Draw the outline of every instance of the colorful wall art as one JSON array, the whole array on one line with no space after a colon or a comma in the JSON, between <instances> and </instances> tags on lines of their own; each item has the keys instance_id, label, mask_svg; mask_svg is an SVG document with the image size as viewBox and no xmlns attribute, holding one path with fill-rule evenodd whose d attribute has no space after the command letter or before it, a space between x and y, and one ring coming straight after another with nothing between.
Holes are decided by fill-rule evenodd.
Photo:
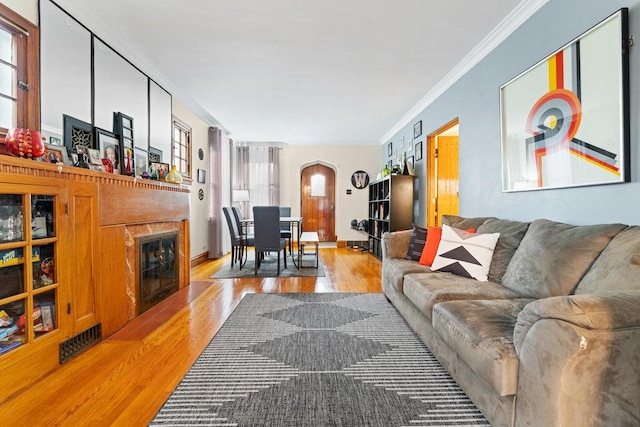
<instances>
[{"instance_id":1,"label":"colorful wall art","mask_svg":"<svg viewBox=\"0 0 640 427\"><path fill-rule=\"evenodd\" d=\"M629 180L629 118L627 9L622 9L501 87L502 163L503 191L507 192L625 182Z\"/></svg>"}]
</instances>

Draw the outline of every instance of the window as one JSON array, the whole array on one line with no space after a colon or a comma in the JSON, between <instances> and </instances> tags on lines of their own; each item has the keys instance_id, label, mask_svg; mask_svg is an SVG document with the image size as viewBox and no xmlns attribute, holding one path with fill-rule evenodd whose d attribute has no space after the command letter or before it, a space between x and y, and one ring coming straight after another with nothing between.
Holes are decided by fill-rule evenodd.
<instances>
[{"instance_id":1,"label":"window","mask_svg":"<svg viewBox=\"0 0 640 427\"><path fill-rule=\"evenodd\" d=\"M40 129L38 104L39 89L38 74L39 65L38 62L39 46L38 28L34 25L4 5L0 3L0 136L3 138L9 128L18 127L24 127L32 129Z\"/></svg>"},{"instance_id":2,"label":"window","mask_svg":"<svg viewBox=\"0 0 640 427\"><path fill-rule=\"evenodd\" d=\"M185 176L190 177L190 162L191 140L191 128L185 124L174 118L173 121L172 156L172 165L175 165L178 172Z\"/></svg>"}]
</instances>

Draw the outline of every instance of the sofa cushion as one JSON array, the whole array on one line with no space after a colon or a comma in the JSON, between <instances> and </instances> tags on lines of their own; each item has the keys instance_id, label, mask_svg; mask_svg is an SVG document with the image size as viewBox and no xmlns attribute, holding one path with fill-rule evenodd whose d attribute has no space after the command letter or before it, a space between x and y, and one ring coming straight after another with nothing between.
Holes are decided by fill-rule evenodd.
<instances>
[{"instance_id":1,"label":"sofa cushion","mask_svg":"<svg viewBox=\"0 0 640 427\"><path fill-rule=\"evenodd\" d=\"M440 336L465 362L470 368L501 396L508 396L516 393L519 364L513 341L513 332L518 314L532 299L523 298L508 300L480 300L458 301L439 303L434 307L432 323L434 328Z\"/></svg>"},{"instance_id":2,"label":"sofa cushion","mask_svg":"<svg viewBox=\"0 0 640 427\"><path fill-rule=\"evenodd\" d=\"M455 215L442 215L442 224L446 225L460 229L476 229L489 219L496 219L493 217L482 217L468 218Z\"/></svg>"},{"instance_id":3,"label":"sofa cushion","mask_svg":"<svg viewBox=\"0 0 640 427\"><path fill-rule=\"evenodd\" d=\"M431 267L435 271L441 271L448 272L465 277L472 278L481 281L487 281L489 269L492 260L493 252L499 237L499 233L486 234L469 232L460 230L443 224L442 231L442 237L438 247L437 254Z\"/></svg>"},{"instance_id":4,"label":"sofa cushion","mask_svg":"<svg viewBox=\"0 0 640 427\"><path fill-rule=\"evenodd\" d=\"M623 230L613 238L575 289L575 294L582 294L609 291L632 290L640 290L640 226L632 226Z\"/></svg>"},{"instance_id":5,"label":"sofa cushion","mask_svg":"<svg viewBox=\"0 0 640 427\"><path fill-rule=\"evenodd\" d=\"M585 226L577 226L540 219L532 222L522 241L513 256L501 281L502 285L518 292L527 297L536 298L569 295L610 240L626 226L622 224L609 224Z\"/></svg>"},{"instance_id":6,"label":"sofa cushion","mask_svg":"<svg viewBox=\"0 0 640 427\"><path fill-rule=\"evenodd\" d=\"M408 260L419 261L423 251L426 242L427 234L427 229L413 224L413 227L409 244L409 248L405 257Z\"/></svg>"},{"instance_id":7,"label":"sofa cushion","mask_svg":"<svg viewBox=\"0 0 640 427\"><path fill-rule=\"evenodd\" d=\"M521 242L530 224L530 223L493 218L489 218L481 225L477 229L477 233L501 233L494 250L488 277L490 281L499 282L504 274L510 261Z\"/></svg>"},{"instance_id":8,"label":"sofa cushion","mask_svg":"<svg viewBox=\"0 0 640 427\"><path fill-rule=\"evenodd\" d=\"M406 274L415 273L430 273L431 271L429 267L421 265L417 262L399 258L391 258L389 259L385 259L382 264L382 281L389 284L399 292L403 294L403 283Z\"/></svg>"},{"instance_id":9,"label":"sofa cushion","mask_svg":"<svg viewBox=\"0 0 640 427\"><path fill-rule=\"evenodd\" d=\"M403 290L405 295L428 319L432 319L432 310L435 304L448 301L457 300L484 299L514 299L523 297L517 293L494 282L482 282L448 273L416 273L405 275Z\"/></svg>"}]
</instances>

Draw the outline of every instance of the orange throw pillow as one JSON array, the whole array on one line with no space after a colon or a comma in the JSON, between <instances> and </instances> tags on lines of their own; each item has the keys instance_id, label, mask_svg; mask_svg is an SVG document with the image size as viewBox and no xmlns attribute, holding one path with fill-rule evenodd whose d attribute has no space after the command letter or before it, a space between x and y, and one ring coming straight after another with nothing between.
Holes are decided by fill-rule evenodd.
<instances>
[{"instance_id":1,"label":"orange throw pillow","mask_svg":"<svg viewBox=\"0 0 640 427\"><path fill-rule=\"evenodd\" d=\"M436 256L438 247L441 239L442 233L441 227L435 227L429 226L428 229L426 242L420 259L419 264L431 266ZM464 230L471 233L476 233L476 228Z\"/></svg>"},{"instance_id":2,"label":"orange throw pillow","mask_svg":"<svg viewBox=\"0 0 640 427\"><path fill-rule=\"evenodd\" d=\"M426 242L422 253L420 258L419 263L423 265L431 266L434 260L437 253L437 249L441 240L442 230L440 227L435 227L429 226L428 229Z\"/></svg>"}]
</instances>

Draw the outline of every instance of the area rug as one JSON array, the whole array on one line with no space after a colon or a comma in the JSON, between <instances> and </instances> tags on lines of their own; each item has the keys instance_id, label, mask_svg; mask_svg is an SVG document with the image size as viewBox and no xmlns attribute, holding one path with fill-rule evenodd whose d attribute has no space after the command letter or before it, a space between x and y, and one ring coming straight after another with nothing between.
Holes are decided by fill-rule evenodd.
<instances>
[{"instance_id":1,"label":"area rug","mask_svg":"<svg viewBox=\"0 0 640 427\"><path fill-rule=\"evenodd\" d=\"M282 258L280 262L281 271L279 276L277 274L277 254L273 253L266 256L265 259L261 264L258 270L257 277L324 277L325 275L324 270L320 261L318 261L318 268L315 268L315 256L304 255L303 259L303 268L298 269L294 264L291 256L287 252L287 267L285 270ZM210 277L216 279L241 278L247 278L256 277L254 270L254 253L250 251L246 264L240 270L237 263L231 268L230 261L214 274Z\"/></svg>"},{"instance_id":2,"label":"area rug","mask_svg":"<svg viewBox=\"0 0 640 427\"><path fill-rule=\"evenodd\" d=\"M381 293L352 294L327 293L323 294L249 294L244 297L156 415L150 426L212 425L221 426L448 426L489 426L488 422Z\"/></svg>"}]
</instances>

